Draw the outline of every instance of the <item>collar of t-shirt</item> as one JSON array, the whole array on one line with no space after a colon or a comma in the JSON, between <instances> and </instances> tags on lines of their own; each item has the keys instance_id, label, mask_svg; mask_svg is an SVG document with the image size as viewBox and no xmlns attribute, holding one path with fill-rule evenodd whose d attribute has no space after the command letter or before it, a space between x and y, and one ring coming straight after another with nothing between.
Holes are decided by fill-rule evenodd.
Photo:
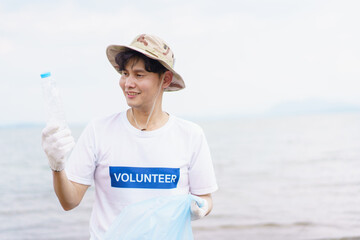
<instances>
[{"instance_id":1,"label":"collar of t-shirt","mask_svg":"<svg viewBox=\"0 0 360 240\"><path fill-rule=\"evenodd\" d=\"M174 123L174 116L170 114L169 113L169 118L167 122L161 127L157 129L150 131L142 131L134 127L129 121L127 117L126 112L122 112L120 117L122 122L129 131L136 135L140 137L152 137L161 134L171 127L170 126Z\"/></svg>"}]
</instances>

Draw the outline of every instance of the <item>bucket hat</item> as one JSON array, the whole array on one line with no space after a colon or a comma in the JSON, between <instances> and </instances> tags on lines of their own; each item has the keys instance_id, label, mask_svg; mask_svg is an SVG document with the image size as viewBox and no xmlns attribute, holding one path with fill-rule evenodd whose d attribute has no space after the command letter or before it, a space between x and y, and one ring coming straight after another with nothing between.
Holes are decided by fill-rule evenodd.
<instances>
[{"instance_id":1,"label":"bucket hat","mask_svg":"<svg viewBox=\"0 0 360 240\"><path fill-rule=\"evenodd\" d=\"M150 58L158 61L167 69L173 73L173 77L172 81L168 87L163 90L168 91L176 91L185 88L185 84L182 78L174 69L174 54L170 48L163 40L158 37L152 35L146 34L141 34L136 37L131 43L130 45L111 45L107 47L106 52L108 59L116 71L120 73L119 67L115 61L115 58L118 53L131 49L135 51L139 52Z\"/></svg>"}]
</instances>

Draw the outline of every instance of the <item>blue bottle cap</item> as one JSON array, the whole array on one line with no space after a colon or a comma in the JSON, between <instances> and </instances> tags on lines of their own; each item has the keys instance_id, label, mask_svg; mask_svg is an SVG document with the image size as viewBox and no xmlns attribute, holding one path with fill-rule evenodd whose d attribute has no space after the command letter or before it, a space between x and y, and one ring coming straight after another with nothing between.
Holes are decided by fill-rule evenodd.
<instances>
[{"instance_id":1,"label":"blue bottle cap","mask_svg":"<svg viewBox=\"0 0 360 240\"><path fill-rule=\"evenodd\" d=\"M40 75L42 77L40 78L45 78L51 76L51 73L49 72L45 72L47 73L44 73Z\"/></svg>"}]
</instances>

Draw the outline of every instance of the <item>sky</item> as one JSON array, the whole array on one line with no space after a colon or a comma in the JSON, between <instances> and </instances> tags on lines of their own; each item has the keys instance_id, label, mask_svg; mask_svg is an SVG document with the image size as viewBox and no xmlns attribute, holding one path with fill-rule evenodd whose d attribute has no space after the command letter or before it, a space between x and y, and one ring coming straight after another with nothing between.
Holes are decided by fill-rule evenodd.
<instances>
[{"instance_id":1,"label":"sky","mask_svg":"<svg viewBox=\"0 0 360 240\"><path fill-rule=\"evenodd\" d=\"M56 80L63 99L66 115L69 122L85 123L93 119L127 109L126 102L118 85L119 75L108 62L105 52L107 46L113 44L129 44L138 34L145 33L157 35L166 41L175 54L175 69L184 79L187 88L178 92L165 93L163 109L172 114L189 117L250 115L265 112L279 104L306 101L310 99L356 105L360 105L359 83L360 75L360 14L360 1L274 0L224 0L220 1L198 0L161 0L129 1L115 0L53 1L35 0L31 1L1 0L0 5L0 98L0 124L28 122L44 122L46 117L42 95L40 74L49 70Z\"/></svg>"}]
</instances>

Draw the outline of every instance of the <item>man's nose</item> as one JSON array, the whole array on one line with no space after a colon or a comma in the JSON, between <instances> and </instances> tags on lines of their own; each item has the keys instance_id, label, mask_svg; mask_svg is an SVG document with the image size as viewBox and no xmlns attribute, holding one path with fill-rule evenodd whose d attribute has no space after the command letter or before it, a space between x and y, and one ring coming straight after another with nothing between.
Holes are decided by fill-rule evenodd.
<instances>
[{"instance_id":1,"label":"man's nose","mask_svg":"<svg viewBox=\"0 0 360 240\"><path fill-rule=\"evenodd\" d=\"M125 83L125 87L131 87L129 88L133 87L131 88L135 87L135 83L136 79L132 76L128 76L126 79Z\"/></svg>"}]
</instances>

